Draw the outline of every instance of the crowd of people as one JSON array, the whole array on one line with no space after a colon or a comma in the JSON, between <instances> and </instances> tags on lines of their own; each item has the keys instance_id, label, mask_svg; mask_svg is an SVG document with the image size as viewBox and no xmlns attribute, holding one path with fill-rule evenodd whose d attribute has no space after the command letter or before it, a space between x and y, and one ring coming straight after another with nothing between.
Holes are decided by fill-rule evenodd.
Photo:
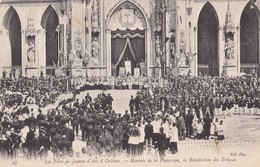
<instances>
[{"instance_id":1,"label":"crowd of people","mask_svg":"<svg viewBox=\"0 0 260 167\"><path fill-rule=\"evenodd\" d=\"M1 118L0 153L2 157L11 159L20 156L30 159L43 159L52 153L55 158L67 156L72 156L75 154L73 144L75 140L79 140L78 135L86 145L81 151L82 155L98 157L103 156L115 156L125 153L131 156L141 156L145 151L154 154L153 150L163 158L167 150L173 154L178 153L178 141L188 138L195 139L203 139L208 140L212 138L219 140L225 139L224 120L227 116L231 116L235 114L242 115L259 115L260 101L259 93L260 89L260 80L256 77L249 76L237 77L205 77L179 76L165 79L161 84L161 79L155 80L143 80L143 84L137 92L136 96L132 96L129 102L129 112L127 109L124 114L116 113L113 109L113 97L109 94L103 92L96 97L91 97L88 93L82 101L77 98L77 94L88 89L101 89L113 88L113 85L107 84L104 77L101 85L98 77L93 77L98 80L92 80L89 78L71 78L69 83L67 77L47 78L22 78L15 80L6 78L1 80L1 89L3 94L7 91L19 92L23 94L23 99L18 101L16 100L12 101L14 106L11 112L6 112L4 107L1 113ZM59 102L55 108L49 109L46 113L42 111L48 104L57 102L57 97L67 92L73 92L73 98L65 99ZM27 106L34 102L39 108L37 112ZM126 84L126 88L134 88L130 84ZM106 85L108 87L96 87L94 86ZM25 132L24 129L29 130Z\"/></svg>"}]
</instances>

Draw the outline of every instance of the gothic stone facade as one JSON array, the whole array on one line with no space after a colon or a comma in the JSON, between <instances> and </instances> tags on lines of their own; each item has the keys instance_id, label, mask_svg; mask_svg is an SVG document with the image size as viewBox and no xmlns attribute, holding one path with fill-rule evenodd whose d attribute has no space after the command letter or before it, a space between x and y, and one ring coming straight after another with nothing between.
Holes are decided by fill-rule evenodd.
<instances>
[{"instance_id":1,"label":"gothic stone facade","mask_svg":"<svg viewBox=\"0 0 260 167\"><path fill-rule=\"evenodd\" d=\"M53 69L60 69L61 73L68 69L76 75L83 72L90 76L107 76L116 75L113 71L116 65L112 53L115 47L112 41L114 31L126 32L128 40L137 37L144 39L143 55L135 55L135 60L144 63L143 69L147 75L176 74L186 74L188 70L192 76L201 74L216 75L224 73L230 76L238 76L242 70L248 70L257 69L259 62L259 11L260 3L253 0L170 0L1 0L0 5L0 77L4 71L9 72L13 69L17 75L30 76L39 76L41 72L53 75ZM138 28L143 34L138 33L129 35L128 30L132 32ZM254 24L252 29L248 28L250 23ZM246 34L247 30L251 30L252 34ZM135 50L130 52L134 54Z\"/></svg>"}]
</instances>

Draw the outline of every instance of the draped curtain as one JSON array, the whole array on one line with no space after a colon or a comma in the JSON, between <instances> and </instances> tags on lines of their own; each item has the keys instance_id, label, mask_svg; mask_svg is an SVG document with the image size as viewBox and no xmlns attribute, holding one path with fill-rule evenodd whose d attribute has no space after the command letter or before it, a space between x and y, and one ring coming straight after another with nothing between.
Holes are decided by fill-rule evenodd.
<instances>
[{"instance_id":1,"label":"draped curtain","mask_svg":"<svg viewBox=\"0 0 260 167\"><path fill-rule=\"evenodd\" d=\"M134 73L134 69L140 62L145 60L145 32L146 31L137 29L135 30L131 30L127 29L123 31L118 29L119 30L113 31L111 33L111 53L112 57L111 59L112 63L112 67L116 68L116 75L118 74L119 68L120 67L124 67L124 61L128 60L131 61L132 74Z\"/></svg>"}]
</instances>

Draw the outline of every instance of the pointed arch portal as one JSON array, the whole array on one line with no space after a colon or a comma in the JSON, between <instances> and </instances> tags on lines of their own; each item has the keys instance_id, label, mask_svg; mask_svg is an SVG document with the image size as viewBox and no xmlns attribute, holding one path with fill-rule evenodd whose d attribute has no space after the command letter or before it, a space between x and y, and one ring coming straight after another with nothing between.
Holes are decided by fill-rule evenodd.
<instances>
[{"instance_id":1,"label":"pointed arch portal","mask_svg":"<svg viewBox=\"0 0 260 167\"><path fill-rule=\"evenodd\" d=\"M199 16L198 23L198 61L199 67L198 71L203 75L208 74L206 75L217 76L219 75L219 69L218 48L218 29L219 23L217 15L215 10L213 6L208 2L207 2L202 9ZM200 66L204 66L204 68L200 68Z\"/></svg>"},{"instance_id":2,"label":"pointed arch portal","mask_svg":"<svg viewBox=\"0 0 260 167\"><path fill-rule=\"evenodd\" d=\"M251 6L251 3L248 3L244 9L241 16L240 25L241 26L240 33L240 57L241 69L246 73L250 73L252 69L251 68L258 67L259 61L260 61L259 56L259 31L260 25L259 27L260 21L260 15L259 11L256 6ZM249 67L249 68L246 68L246 66Z\"/></svg>"},{"instance_id":3,"label":"pointed arch portal","mask_svg":"<svg viewBox=\"0 0 260 167\"><path fill-rule=\"evenodd\" d=\"M131 61L131 67L125 67L129 69L134 76L134 68L138 67L143 62L146 60L145 52L146 46L146 35L147 21L144 14L140 8L136 5L130 1L124 1L117 6L111 13L109 19L108 26L111 31L111 63L110 61L112 67L111 71L113 76L118 76L120 67L124 67L125 61ZM141 69L142 74L142 66Z\"/></svg>"},{"instance_id":4,"label":"pointed arch portal","mask_svg":"<svg viewBox=\"0 0 260 167\"><path fill-rule=\"evenodd\" d=\"M11 49L11 65L14 66L21 66L22 62L22 58L21 37L21 24L20 19L15 9L14 9L12 5L7 11L4 17L4 21L3 24L5 28L9 31L9 37ZM10 55L5 55L8 56Z\"/></svg>"},{"instance_id":5,"label":"pointed arch portal","mask_svg":"<svg viewBox=\"0 0 260 167\"><path fill-rule=\"evenodd\" d=\"M56 30L59 24L59 19L57 14L53 7L50 5L49 5L42 16L41 25L46 31L46 66L53 66L54 64L57 65L58 61L58 33Z\"/></svg>"}]
</instances>

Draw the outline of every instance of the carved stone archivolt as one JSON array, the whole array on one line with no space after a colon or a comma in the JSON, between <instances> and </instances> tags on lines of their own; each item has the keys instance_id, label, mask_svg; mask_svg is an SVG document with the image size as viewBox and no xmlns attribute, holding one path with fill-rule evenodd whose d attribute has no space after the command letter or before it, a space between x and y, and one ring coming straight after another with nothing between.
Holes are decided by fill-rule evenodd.
<instances>
[{"instance_id":1,"label":"carved stone archivolt","mask_svg":"<svg viewBox=\"0 0 260 167\"><path fill-rule=\"evenodd\" d=\"M36 36L37 32L35 26L33 14L34 13L30 12L28 17L27 20L27 27L25 31L25 36Z\"/></svg>"},{"instance_id":2,"label":"carved stone archivolt","mask_svg":"<svg viewBox=\"0 0 260 167\"><path fill-rule=\"evenodd\" d=\"M163 17L165 10L166 12L165 3L164 5L162 0L156 0L155 3L155 31L157 32L161 32L163 27Z\"/></svg>"},{"instance_id":3,"label":"carved stone archivolt","mask_svg":"<svg viewBox=\"0 0 260 167\"><path fill-rule=\"evenodd\" d=\"M236 28L233 22L232 17L230 4L229 0L228 1L227 11L226 14L225 29L225 49L224 47L225 55L225 63L226 65L235 64L234 59L235 59L234 54L235 45L234 40L234 34L236 30Z\"/></svg>"},{"instance_id":4,"label":"carved stone archivolt","mask_svg":"<svg viewBox=\"0 0 260 167\"><path fill-rule=\"evenodd\" d=\"M27 46L27 59L28 65L33 66L36 61L36 53L35 38L36 34L37 36L37 31L35 27L33 14L30 10L29 15L27 19L27 26L25 30L25 35Z\"/></svg>"},{"instance_id":5,"label":"carved stone archivolt","mask_svg":"<svg viewBox=\"0 0 260 167\"><path fill-rule=\"evenodd\" d=\"M92 19L92 32L100 32L100 1L98 0L93 0L92 9L92 17L91 15Z\"/></svg>"},{"instance_id":6,"label":"carved stone archivolt","mask_svg":"<svg viewBox=\"0 0 260 167\"><path fill-rule=\"evenodd\" d=\"M96 66L100 65L100 49L99 51L100 45L100 10L100 0L93 0L92 5L92 14L91 18L92 32L91 37L92 41L91 42L91 56L87 56L89 57L89 61L88 63L92 66Z\"/></svg>"},{"instance_id":7,"label":"carved stone archivolt","mask_svg":"<svg viewBox=\"0 0 260 167\"><path fill-rule=\"evenodd\" d=\"M111 19L110 17L109 28L113 31L117 29L124 30L129 29L134 30L136 29L143 30L147 27L144 14L142 12L137 6L132 3L128 1L126 1L121 4L114 10Z\"/></svg>"},{"instance_id":8,"label":"carved stone archivolt","mask_svg":"<svg viewBox=\"0 0 260 167\"><path fill-rule=\"evenodd\" d=\"M225 27L225 32L226 34L230 33L234 34L235 32L235 28L236 28L233 22L232 18L232 14L229 0L228 2L228 5L226 14Z\"/></svg>"}]
</instances>

